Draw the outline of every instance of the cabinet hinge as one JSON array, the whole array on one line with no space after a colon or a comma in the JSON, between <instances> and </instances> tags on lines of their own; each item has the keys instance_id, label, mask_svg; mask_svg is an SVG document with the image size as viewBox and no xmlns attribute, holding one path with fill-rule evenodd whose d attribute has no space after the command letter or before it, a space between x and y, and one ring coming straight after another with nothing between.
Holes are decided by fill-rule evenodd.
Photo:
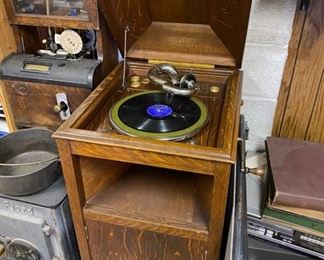
<instances>
[{"instance_id":1,"label":"cabinet hinge","mask_svg":"<svg viewBox=\"0 0 324 260\"><path fill-rule=\"evenodd\" d=\"M162 60L151 59L147 62L151 64L156 64L167 63L171 64L175 66L185 67L192 68L210 69L214 69L216 65L210 64L193 63L183 62L170 61Z\"/></svg>"}]
</instances>

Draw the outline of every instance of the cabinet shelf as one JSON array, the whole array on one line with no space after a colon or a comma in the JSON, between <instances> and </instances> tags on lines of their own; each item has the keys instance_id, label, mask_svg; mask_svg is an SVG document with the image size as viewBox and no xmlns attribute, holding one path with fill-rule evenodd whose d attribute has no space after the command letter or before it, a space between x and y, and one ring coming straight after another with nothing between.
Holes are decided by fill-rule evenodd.
<instances>
[{"instance_id":1,"label":"cabinet shelf","mask_svg":"<svg viewBox=\"0 0 324 260\"><path fill-rule=\"evenodd\" d=\"M209 178L211 182L213 177L207 176L200 176L197 180L197 175L193 174L151 167L133 166L125 172L113 183L107 186L88 200L83 210L84 215L86 219L108 222L113 221L115 224L124 225L135 228L144 228L147 230L206 241L208 236L208 218L206 212L203 207L203 203L200 199L196 181L203 178Z\"/></svg>"}]
</instances>

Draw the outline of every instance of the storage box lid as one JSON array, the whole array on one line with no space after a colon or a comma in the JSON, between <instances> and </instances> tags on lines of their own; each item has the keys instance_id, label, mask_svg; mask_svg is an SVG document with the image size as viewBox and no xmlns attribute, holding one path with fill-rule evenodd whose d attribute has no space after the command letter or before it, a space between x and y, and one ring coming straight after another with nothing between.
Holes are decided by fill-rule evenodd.
<instances>
[{"instance_id":1,"label":"storage box lid","mask_svg":"<svg viewBox=\"0 0 324 260\"><path fill-rule=\"evenodd\" d=\"M189 63L202 64L211 64L217 66L235 67L239 68L241 65L247 30L251 0L199 0L152 0L148 1L142 0L125 1L113 0L109 1L99 0L100 8L121 51L123 51L124 47L124 31L127 26L129 27L127 47L128 51L127 55L129 58Z\"/></svg>"},{"instance_id":2,"label":"storage box lid","mask_svg":"<svg viewBox=\"0 0 324 260\"><path fill-rule=\"evenodd\" d=\"M21 53L12 53L3 60L0 64L0 79L16 80L28 82L34 82L67 86L79 87L93 89L98 84L96 76L100 68L100 61L87 59L65 59L55 58L48 56L36 56L31 54Z\"/></svg>"}]
</instances>

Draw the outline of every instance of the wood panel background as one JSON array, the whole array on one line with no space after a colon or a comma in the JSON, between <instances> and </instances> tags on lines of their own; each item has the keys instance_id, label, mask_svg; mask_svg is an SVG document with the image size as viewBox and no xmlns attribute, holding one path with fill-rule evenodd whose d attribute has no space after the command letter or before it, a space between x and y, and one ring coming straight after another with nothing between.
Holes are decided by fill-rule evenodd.
<instances>
[{"instance_id":1,"label":"wood panel background","mask_svg":"<svg viewBox=\"0 0 324 260\"><path fill-rule=\"evenodd\" d=\"M280 92L279 95L272 135L295 139L306 140L318 142L324 142L324 85L323 81L324 69L324 1L311 0L307 10L297 10L295 19L292 37L290 42L288 58L285 69Z\"/></svg>"},{"instance_id":2,"label":"wood panel background","mask_svg":"<svg viewBox=\"0 0 324 260\"><path fill-rule=\"evenodd\" d=\"M17 46L14 35L12 27L9 24L5 11L4 2L6 0L0 0L0 62L2 61L4 57L5 57L12 52L14 52L17 50ZM16 129L11 109L10 108L8 100L3 84L3 83L0 79L0 101L3 106L4 111L10 132L15 131Z\"/></svg>"}]
</instances>

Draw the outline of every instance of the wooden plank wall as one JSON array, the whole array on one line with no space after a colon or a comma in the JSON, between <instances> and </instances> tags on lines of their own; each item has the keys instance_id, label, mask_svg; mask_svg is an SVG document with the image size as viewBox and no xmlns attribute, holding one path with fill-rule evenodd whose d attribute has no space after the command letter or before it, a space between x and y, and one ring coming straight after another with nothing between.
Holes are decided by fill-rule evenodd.
<instances>
[{"instance_id":1,"label":"wooden plank wall","mask_svg":"<svg viewBox=\"0 0 324 260\"><path fill-rule=\"evenodd\" d=\"M9 23L5 12L4 3L5 0L0 0L0 61L9 54L16 51L17 49L17 45L15 39L13 30ZM7 97L3 84L3 83L0 79L0 100L3 107L6 118L8 125L10 133L11 132L16 130L16 128L11 110Z\"/></svg>"},{"instance_id":2,"label":"wooden plank wall","mask_svg":"<svg viewBox=\"0 0 324 260\"><path fill-rule=\"evenodd\" d=\"M294 25L293 33L289 48L289 52L281 88L278 99L278 103L274 122L273 135L295 139L306 140L318 142L324 142L324 50L324 1L311 0L307 11L301 10L297 10Z\"/></svg>"}]
</instances>

